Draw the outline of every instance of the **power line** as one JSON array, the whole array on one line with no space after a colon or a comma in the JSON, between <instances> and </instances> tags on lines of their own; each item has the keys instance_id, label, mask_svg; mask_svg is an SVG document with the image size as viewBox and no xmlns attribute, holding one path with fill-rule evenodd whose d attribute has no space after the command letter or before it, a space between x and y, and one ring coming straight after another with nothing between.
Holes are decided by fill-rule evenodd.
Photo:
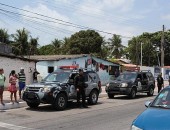
<instances>
[{"instance_id":1,"label":"power line","mask_svg":"<svg viewBox=\"0 0 170 130\"><path fill-rule=\"evenodd\" d=\"M131 20L134 18L130 18L130 20L128 20L125 18L118 16L116 16L110 15L110 12L105 12L108 14L106 15L99 13L92 12L90 13L96 14L92 16L97 18L99 18L95 16L98 15L100 15L106 17L110 20L114 22L116 22L117 19L121 21L127 21L122 24L126 24L127 25L129 23L133 23L134 26L135 22ZM68 4L71 6L64 5L58 7L54 5L54 3L51 2L46 0L40 0L43 1L50 6L51 6L58 9L59 8L63 8L65 6L65 10L66 8L67 10L71 8L74 9L77 7L80 7L76 5L77 2L72 3L74 4ZM77 9L81 11L78 12L85 15L89 15L87 14L89 11L87 10ZM150 28L149 24L148 26L147 26L143 24L143 22L138 21L135 23L138 23L144 25L143 27L147 29L148 29L148 28L153 29L153 28ZM100 9L96 9L99 11L101 11L105 13L104 10ZM110 18L115 17L115 19L113 20ZM154 26L154 29L157 29L157 28L158 27ZM61 3L57 3L55 4L60 4ZM117 23L119 23L118 20ZM84 12L86 13L82 13L83 12ZM37 3L36 1L35 3Z\"/></svg>"},{"instance_id":2,"label":"power line","mask_svg":"<svg viewBox=\"0 0 170 130\"><path fill-rule=\"evenodd\" d=\"M58 36L54 34L57 32L53 33L55 32L52 33L52 31L50 34L49 30L46 30L35 27L30 24L27 23L25 24L19 20L17 19L15 18L17 17L9 16L8 14L4 13L3 14L6 14L4 15L10 18L10 19L16 22L16 21L21 23L22 24L37 30L41 32L43 32L47 34L53 35L54 36ZM2 12L0 13L2 14ZM29 21L29 20L28 19L28 21Z\"/></svg>"},{"instance_id":3,"label":"power line","mask_svg":"<svg viewBox=\"0 0 170 130\"><path fill-rule=\"evenodd\" d=\"M95 31L107 34L114 35L114 33L110 33L110 32L103 31L96 29L91 28L84 26L76 24L69 22L59 19L58 19L44 15L37 13L32 12L24 9L22 9L12 6L1 3L0 4L1 5L15 9L23 11L30 13L35 14L42 17L48 18L62 22L64 23L58 23L60 24L67 25L65 26L70 26L81 29L88 29L95 30ZM128 38L128 39L133 37L129 37L120 35L119 36L123 38ZM46 20L46 21L51 22L50 20Z\"/></svg>"}]
</instances>

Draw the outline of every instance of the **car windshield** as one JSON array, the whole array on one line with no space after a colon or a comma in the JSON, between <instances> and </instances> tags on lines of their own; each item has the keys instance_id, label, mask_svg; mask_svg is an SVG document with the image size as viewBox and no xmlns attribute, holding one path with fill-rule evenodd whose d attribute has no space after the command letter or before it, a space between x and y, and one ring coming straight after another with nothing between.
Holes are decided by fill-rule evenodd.
<instances>
[{"instance_id":1,"label":"car windshield","mask_svg":"<svg viewBox=\"0 0 170 130\"><path fill-rule=\"evenodd\" d=\"M54 72L56 73L52 73L47 76L43 81L50 82L66 82L69 78L70 73L68 72Z\"/></svg>"},{"instance_id":2,"label":"car windshield","mask_svg":"<svg viewBox=\"0 0 170 130\"><path fill-rule=\"evenodd\" d=\"M135 73L122 73L122 75L121 73L119 77L117 77L117 80L130 80L134 82L136 78L137 74Z\"/></svg>"},{"instance_id":3,"label":"car windshield","mask_svg":"<svg viewBox=\"0 0 170 130\"><path fill-rule=\"evenodd\" d=\"M170 89L163 89L165 90L161 91L154 101L151 105L150 107L157 107L161 108L170 109Z\"/></svg>"}]
</instances>

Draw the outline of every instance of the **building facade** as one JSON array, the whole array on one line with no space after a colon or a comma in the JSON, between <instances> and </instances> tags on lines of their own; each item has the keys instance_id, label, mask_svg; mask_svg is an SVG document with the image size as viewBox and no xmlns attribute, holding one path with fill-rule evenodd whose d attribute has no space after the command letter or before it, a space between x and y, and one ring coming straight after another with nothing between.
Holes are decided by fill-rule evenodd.
<instances>
[{"instance_id":1,"label":"building facade","mask_svg":"<svg viewBox=\"0 0 170 130\"><path fill-rule=\"evenodd\" d=\"M119 69L119 64L114 63L103 59L88 55L57 55L55 56L32 56L29 58L38 60L37 64L36 62L36 67L42 78L43 78L49 74L50 73L54 71L61 66L68 66L75 65L81 68L90 68L97 72L101 80L102 85L106 84L111 77L112 75L113 77L114 71L115 69Z\"/></svg>"},{"instance_id":2,"label":"building facade","mask_svg":"<svg viewBox=\"0 0 170 130\"><path fill-rule=\"evenodd\" d=\"M35 68L36 64L37 63L33 60L30 60L25 58L17 57L13 55L1 54L0 52L0 68L3 68L4 70L4 74L6 78L5 85L6 89L9 84L9 75L11 71L11 70L15 70L18 75L19 72L21 67L25 69L24 70L26 75L26 84L28 84L32 83L33 79L32 76L33 78L33 72Z\"/></svg>"}]
</instances>

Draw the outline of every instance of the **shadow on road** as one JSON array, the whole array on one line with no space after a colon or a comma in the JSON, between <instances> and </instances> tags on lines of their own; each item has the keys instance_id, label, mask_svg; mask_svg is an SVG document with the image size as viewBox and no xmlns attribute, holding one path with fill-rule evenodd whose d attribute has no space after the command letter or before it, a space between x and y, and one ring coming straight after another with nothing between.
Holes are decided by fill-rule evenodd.
<instances>
[{"instance_id":1,"label":"shadow on road","mask_svg":"<svg viewBox=\"0 0 170 130\"><path fill-rule=\"evenodd\" d=\"M129 98L129 96L125 95L114 95L116 96L112 99L126 100L133 100L143 98L148 98L148 96L144 94L140 94L136 95L136 98L134 99ZM157 96L155 95L151 96L153 97ZM111 98L110 100L112 100ZM109 99L109 98L108 97L108 99Z\"/></svg>"},{"instance_id":2,"label":"shadow on road","mask_svg":"<svg viewBox=\"0 0 170 130\"><path fill-rule=\"evenodd\" d=\"M31 111L46 112L61 112L56 110L51 106L53 105L41 105L37 108L32 108L28 107L25 109ZM81 108L77 107L77 103L75 102L68 102L66 109L62 111L67 111L73 109L89 109L94 105L88 105L88 108ZM104 104L102 102L98 102L96 105Z\"/></svg>"}]
</instances>

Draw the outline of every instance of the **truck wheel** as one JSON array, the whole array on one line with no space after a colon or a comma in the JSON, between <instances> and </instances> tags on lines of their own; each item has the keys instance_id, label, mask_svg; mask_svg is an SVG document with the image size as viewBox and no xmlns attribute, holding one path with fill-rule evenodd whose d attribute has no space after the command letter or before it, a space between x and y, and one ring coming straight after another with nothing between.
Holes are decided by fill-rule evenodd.
<instances>
[{"instance_id":1,"label":"truck wheel","mask_svg":"<svg viewBox=\"0 0 170 130\"><path fill-rule=\"evenodd\" d=\"M129 96L132 100L133 99L136 97L136 90L133 88L132 88L130 93Z\"/></svg>"},{"instance_id":2,"label":"truck wheel","mask_svg":"<svg viewBox=\"0 0 170 130\"><path fill-rule=\"evenodd\" d=\"M55 109L60 111L65 109L67 105L67 96L66 98L65 94L61 93L59 94L58 94L53 105L53 106Z\"/></svg>"},{"instance_id":3,"label":"truck wheel","mask_svg":"<svg viewBox=\"0 0 170 130\"><path fill-rule=\"evenodd\" d=\"M32 108L37 108L38 107L40 103L34 103L26 102L29 107Z\"/></svg>"},{"instance_id":4,"label":"truck wheel","mask_svg":"<svg viewBox=\"0 0 170 130\"><path fill-rule=\"evenodd\" d=\"M153 87L150 87L149 89L149 93L148 91L147 96L153 96L154 92L154 91Z\"/></svg>"},{"instance_id":5,"label":"truck wheel","mask_svg":"<svg viewBox=\"0 0 170 130\"><path fill-rule=\"evenodd\" d=\"M94 105L97 104L98 99L98 95L99 95L97 91L98 90L92 90L89 96L88 102L90 105Z\"/></svg>"},{"instance_id":6,"label":"truck wheel","mask_svg":"<svg viewBox=\"0 0 170 130\"><path fill-rule=\"evenodd\" d=\"M108 93L108 97L111 99L113 99L115 95L113 94Z\"/></svg>"}]
</instances>

